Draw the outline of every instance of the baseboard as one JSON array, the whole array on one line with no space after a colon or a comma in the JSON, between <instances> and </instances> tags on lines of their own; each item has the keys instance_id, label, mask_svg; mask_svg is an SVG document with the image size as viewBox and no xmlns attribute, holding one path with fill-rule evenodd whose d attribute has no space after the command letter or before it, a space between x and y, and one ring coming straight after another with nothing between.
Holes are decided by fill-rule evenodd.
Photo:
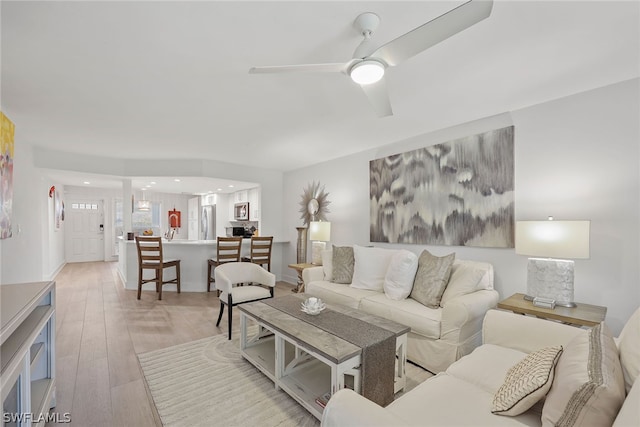
<instances>
[{"instance_id":1,"label":"baseboard","mask_svg":"<svg viewBox=\"0 0 640 427\"><path fill-rule=\"evenodd\" d=\"M44 280L48 280L46 281L54 280L54 279L60 272L65 266L67 262L65 261L52 273L47 277L44 277L43 281Z\"/></svg>"}]
</instances>

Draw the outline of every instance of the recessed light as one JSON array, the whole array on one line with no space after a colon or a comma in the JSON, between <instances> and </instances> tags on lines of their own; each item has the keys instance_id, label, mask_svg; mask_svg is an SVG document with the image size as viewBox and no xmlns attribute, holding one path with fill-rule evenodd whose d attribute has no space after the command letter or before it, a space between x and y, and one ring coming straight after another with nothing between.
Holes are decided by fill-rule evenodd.
<instances>
[{"instance_id":1,"label":"recessed light","mask_svg":"<svg viewBox=\"0 0 640 427\"><path fill-rule=\"evenodd\" d=\"M91 182L87 181L82 182L86 185L90 185L90 183Z\"/></svg>"},{"instance_id":2,"label":"recessed light","mask_svg":"<svg viewBox=\"0 0 640 427\"><path fill-rule=\"evenodd\" d=\"M176 179L178 178L174 179L174 182L180 182L180 179Z\"/></svg>"},{"instance_id":3,"label":"recessed light","mask_svg":"<svg viewBox=\"0 0 640 427\"><path fill-rule=\"evenodd\" d=\"M234 186L235 185L230 185L232 184L228 185L229 188L233 188Z\"/></svg>"},{"instance_id":4,"label":"recessed light","mask_svg":"<svg viewBox=\"0 0 640 427\"><path fill-rule=\"evenodd\" d=\"M153 181L149 183L152 185L155 185L156 183L157 182Z\"/></svg>"},{"instance_id":5,"label":"recessed light","mask_svg":"<svg viewBox=\"0 0 640 427\"><path fill-rule=\"evenodd\" d=\"M143 188L145 187L141 188L141 191L146 191L147 189L148 188Z\"/></svg>"},{"instance_id":6,"label":"recessed light","mask_svg":"<svg viewBox=\"0 0 640 427\"><path fill-rule=\"evenodd\" d=\"M222 191L222 188L218 188L217 191Z\"/></svg>"},{"instance_id":7,"label":"recessed light","mask_svg":"<svg viewBox=\"0 0 640 427\"><path fill-rule=\"evenodd\" d=\"M144 187L148 188L151 188L151 185L147 185Z\"/></svg>"}]
</instances>

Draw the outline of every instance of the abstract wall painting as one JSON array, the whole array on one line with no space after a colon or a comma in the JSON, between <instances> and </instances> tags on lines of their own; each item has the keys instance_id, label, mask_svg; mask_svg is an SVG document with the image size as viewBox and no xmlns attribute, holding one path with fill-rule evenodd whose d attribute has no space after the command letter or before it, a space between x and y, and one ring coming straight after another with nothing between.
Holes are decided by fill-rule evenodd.
<instances>
[{"instance_id":1,"label":"abstract wall painting","mask_svg":"<svg viewBox=\"0 0 640 427\"><path fill-rule=\"evenodd\" d=\"M505 248L514 248L514 127L510 126L427 147L370 161L370 241L377 242Z\"/></svg>"},{"instance_id":2,"label":"abstract wall painting","mask_svg":"<svg viewBox=\"0 0 640 427\"><path fill-rule=\"evenodd\" d=\"M13 123L0 111L0 208L0 239L12 237L12 226L11 222L12 216L13 186L14 135L15 127Z\"/></svg>"}]
</instances>

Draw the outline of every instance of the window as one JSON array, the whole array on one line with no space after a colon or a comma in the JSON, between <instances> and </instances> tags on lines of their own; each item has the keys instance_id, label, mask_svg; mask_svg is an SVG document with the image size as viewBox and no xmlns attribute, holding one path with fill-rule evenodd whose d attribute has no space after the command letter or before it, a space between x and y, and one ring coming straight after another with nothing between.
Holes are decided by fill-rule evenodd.
<instances>
[{"instance_id":1,"label":"window","mask_svg":"<svg viewBox=\"0 0 640 427\"><path fill-rule=\"evenodd\" d=\"M71 206L73 210L98 210L98 204L96 203L72 203L72 206Z\"/></svg>"},{"instance_id":2,"label":"window","mask_svg":"<svg viewBox=\"0 0 640 427\"><path fill-rule=\"evenodd\" d=\"M161 235L161 203L157 202L151 202L151 207L149 210L141 211L135 206L134 212L132 214L132 230L134 233L141 234L146 230L152 229L155 236Z\"/></svg>"}]
</instances>

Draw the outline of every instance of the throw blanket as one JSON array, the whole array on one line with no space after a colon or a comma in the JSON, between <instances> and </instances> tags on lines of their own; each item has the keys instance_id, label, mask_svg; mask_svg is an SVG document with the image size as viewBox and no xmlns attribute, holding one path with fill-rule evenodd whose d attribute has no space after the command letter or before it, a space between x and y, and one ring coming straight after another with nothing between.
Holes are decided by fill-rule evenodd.
<instances>
[{"instance_id":1,"label":"throw blanket","mask_svg":"<svg viewBox=\"0 0 640 427\"><path fill-rule=\"evenodd\" d=\"M362 395L368 399L383 407L394 401L395 349L395 333L331 309L327 308L318 315L312 316L301 311L301 298L294 295L289 295L277 298L264 300L261 302L315 326L342 339L362 348L362 364L361 368L362 390Z\"/></svg>"}]
</instances>

